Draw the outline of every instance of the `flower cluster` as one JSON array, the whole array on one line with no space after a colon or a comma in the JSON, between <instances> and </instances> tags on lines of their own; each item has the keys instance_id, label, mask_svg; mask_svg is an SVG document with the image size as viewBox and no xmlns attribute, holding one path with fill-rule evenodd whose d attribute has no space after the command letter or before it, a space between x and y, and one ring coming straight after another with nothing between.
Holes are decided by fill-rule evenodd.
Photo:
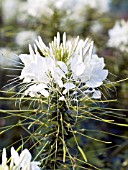
<instances>
[{"instance_id":1,"label":"flower cluster","mask_svg":"<svg viewBox=\"0 0 128 170\"><path fill-rule=\"evenodd\" d=\"M101 13L105 12L109 10L109 6L110 0L106 0L104 3L102 0L90 0L92 1L84 0L86 1L80 0L72 0L68 1L64 0L52 0L48 1L44 0L42 5L39 5L43 2L40 0L35 0L33 4L33 2L32 0L28 0L28 11L29 15L33 16L34 17L41 17L41 15L48 13L51 17L52 13L53 15L52 8L49 7L52 5L54 5L55 8L62 11L63 10L67 10L71 12L77 11L77 15L79 14L79 10L80 12L83 8L85 9L89 7L89 8L93 8L96 9Z\"/></svg>"},{"instance_id":2,"label":"flower cluster","mask_svg":"<svg viewBox=\"0 0 128 170\"><path fill-rule=\"evenodd\" d=\"M22 89L23 95L28 95L32 97L38 97L42 96L46 97L46 98L55 93L58 94L58 100L66 100L67 96L74 98L74 94L76 96L90 97L98 99L102 98L101 97L101 93L98 88L102 85L104 80L106 79L108 74L108 70L104 69L105 64L103 58L99 58L96 54L93 54L93 42L88 39L84 41L78 37L72 42L66 40L66 35L64 32L62 42L61 41L59 32L55 38L54 36L54 41L51 42L48 48L44 43L40 37L36 40L36 44L34 44L34 51L30 44L29 48L30 54L22 54L18 56L24 64L21 74L19 78L23 80L24 85Z\"/></svg>"},{"instance_id":3,"label":"flower cluster","mask_svg":"<svg viewBox=\"0 0 128 170\"><path fill-rule=\"evenodd\" d=\"M0 68L10 67L14 66L14 60L16 64L17 61L17 55L14 53L16 52L14 52L9 48L4 47L0 47Z\"/></svg>"},{"instance_id":4,"label":"flower cluster","mask_svg":"<svg viewBox=\"0 0 128 170\"><path fill-rule=\"evenodd\" d=\"M49 7L50 1L45 0L41 1L43 0L37 0L33 1L31 0L27 0L28 12L28 14L34 17L40 17L44 14L45 16L47 14L51 16L53 13L52 9Z\"/></svg>"},{"instance_id":5,"label":"flower cluster","mask_svg":"<svg viewBox=\"0 0 128 170\"><path fill-rule=\"evenodd\" d=\"M108 46L120 49L121 51L125 51L128 52L128 21L120 20L122 21L118 21L114 24L116 25L111 29L110 29L108 33L110 38L109 37Z\"/></svg>"},{"instance_id":6,"label":"flower cluster","mask_svg":"<svg viewBox=\"0 0 128 170\"><path fill-rule=\"evenodd\" d=\"M25 45L31 43L32 41L33 43L36 38L37 37L36 32L29 30L25 31L22 31L17 34L15 38L15 40L16 44L20 46L20 47L24 47Z\"/></svg>"},{"instance_id":7,"label":"flower cluster","mask_svg":"<svg viewBox=\"0 0 128 170\"><path fill-rule=\"evenodd\" d=\"M16 150L12 147L11 150L11 159L10 159L11 161L9 166L6 164L8 163L6 154L6 150L5 148L3 149L2 158L2 164L0 166L0 170L40 170L40 167L38 165L41 163L34 161L31 162L31 155L28 149L24 149L19 156L19 154L18 154Z\"/></svg>"}]
</instances>

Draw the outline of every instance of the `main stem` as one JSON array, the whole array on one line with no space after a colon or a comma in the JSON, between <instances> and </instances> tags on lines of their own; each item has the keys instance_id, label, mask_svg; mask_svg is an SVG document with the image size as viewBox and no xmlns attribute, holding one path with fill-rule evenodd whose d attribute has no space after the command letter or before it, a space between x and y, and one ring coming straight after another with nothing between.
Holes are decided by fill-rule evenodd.
<instances>
[{"instance_id":1,"label":"main stem","mask_svg":"<svg viewBox=\"0 0 128 170\"><path fill-rule=\"evenodd\" d=\"M67 168L67 167L70 163L71 160L69 158L69 149L68 140L73 136L69 127L70 127L74 124L73 119L69 113L69 109L67 107L65 102L63 101L56 101L58 100L54 98L53 100L52 98L52 104L55 105L54 109L52 110L48 116L49 121L51 124L50 129L47 133L47 140L49 143L47 147L46 149L45 147L45 151L44 155L45 155L44 159L43 164L45 164L46 170L54 170L62 168ZM46 158L48 159L45 159Z\"/></svg>"}]
</instances>

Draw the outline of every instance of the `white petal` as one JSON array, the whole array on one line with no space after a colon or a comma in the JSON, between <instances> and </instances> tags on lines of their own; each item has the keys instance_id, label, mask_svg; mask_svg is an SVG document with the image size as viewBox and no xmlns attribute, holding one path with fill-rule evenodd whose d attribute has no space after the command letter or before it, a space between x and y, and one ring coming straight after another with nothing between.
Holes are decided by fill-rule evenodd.
<instances>
[{"instance_id":1,"label":"white petal","mask_svg":"<svg viewBox=\"0 0 128 170\"><path fill-rule=\"evenodd\" d=\"M92 98L96 99L100 99L101 97L101 91L97 90L96 89L92 96Z\"/></svg>"},{"instance_id":2,"label":"white petal","mask_svg":"<svg viewBox=\"0 0 128 170\"><path fill-rule=\"evenodd\" d=\"M32 158L30 153L28 149L25 149L21 152L20 157L21 167L23 168L24 167L31 161L31 157Z\"/></svg>"},{"instance_id":3,"label":"white petal","mask_svg":"<svg viewBox=\"0 0 128 170\"><path fill-rule=\"evenodd\" d=\"M101 81L102 82L97 82L93 80L90 80L86 82L86 86L88 87L95 88L100 86L104 83Z\"/></svg>"},{"instance_id":4,"label":"white petal","mask_svg":"<svg viewBox=\"0 0 128 170\"><path fill-rule=\"evenodd\" d=\"M105 80L108 75L108 70L100 70L99 74L98 75L99 77L102 81Z\"/></svg>"},{"instance_id":5,"label":"white petal","mask_svg":"<svg viewBox=\"0 0 128 170\"><path fill-rule=\"evenodd\" d=\"M42 83L40 84L38 84L35 88L36 91L39 92L43 89L45 88L49 88L48 87L46 84Z\"/></svg>"},{"instance_id":6,"label":"white petal","mask_svg":"<svg viewBox=\"0 0 128 170\"><path fill-rule=\"evenodd\" d=\"M39 35L38 40L39 38L39 44L41 48L40 47L41 52L43 50L47 51L47 47L44 43L41 37Z\"/></svg>"},{"instance_id":7,"label":"white petal","mask_svg":"<svg viewBox=\"0 0 128 170\"><path fill-rule=\"evenodd\" d=\"M92 56L93 50L93 44L94 44L92 40L90 44L89 55L89 59L90 61Z\"/></svg>"},{"instance_id":8,"label":"white petal","mask_svg":"<svg viewBox=\"0 0 128 170\"><path fill-rule=\"evenodd\" d=\"M68 92L66 88L63 92L63 94L66 94Z\"/></svg>"},{"instance_id":9,"label":"white petal","mask_svg":"<svg viewBox=\"0 0 128 170\"><path fill-rule=\"evenodd\" d=\"M21 164L20 160L20 157L16 150L15 151L14 147L11 147L11 155L15 164L16 165L20 167L20 162Z\"/></svg>"},{"instance_id":10,"label":"white petal","mask_svg":"<svg viewBox=\"0 0 128 170\"><path fill-rule=\"evenodd\" d=\"M86 92L85 93L91 94L92 93L96 90L94 89L90 90L88 89L84 91Z\"/></svg>"},{"instance_id":11,"label":"white petal","mask_svg":"<svg viewBox=\"0 0 128 170\"><path fill-rule=\"evenodd\" d=\"M6 154L6 149L4 147L2 154L2 165L6 165L7 161Z\"/></svg>"},{"instance_id":12,"label":"white petal","mask_svg":"<svg viewBox=\"0 0 128 170\"><path fill-rule=\"evenodd\" d=\"M39 92L44 96L47 97L49 96L49 92L46 90L44 89Z\"/></svg>"},{"instance_id":13,"label":"white petal","mask_svg":"<svg viewBox=\"0 0 128 170\"><path fill-rule=\"evenodd\" d=\"M65 97L63 96L62 96L58 99L61 101L65 101Z\"/></svg>"},{"instance_id":14,"label":"white petal","mask_svg":"<svg viewBox=\"0 0 128 170\"><path fill-rule=\"evenodd\" d=\"M37 165L40 165L40 162L34 162L36 161L30 163L31 170L41 170L41 168Z\"/></svg>"},{"instance_id":15,"label":"white petal","mask_svg":"<svg viewBox=\"0 0 128 170\"><path fill-rule=\"evenodd\" d=\"M88 40L90 39L87 38L84 43L83 56L85 56L85 55L89 49L91 44L89 43L88 45L87 42L88 44ZM86 43L87 45L86 47Z\"/></svg>"},{"instance_id":16,"label":"white petal","mask_svg":"<svg viewBox=\"0 0 128 170\"><path fill-rule=\"evenodd\" d=\"M30 97L36 97L37 95L37 93L33 91L31 91L28 93Z\"/></svg>"},{"instance_id":17,"label":"white petal","mask_svg":"<svg viewBox=\"0 0 128 170\"><path fill-rule=\"evenodd\" d=\"M26 77L25 79L24 77L23 83L28 83L33 79L30 77ZM22 79L22 76L21 76L18 78Z\"/></svg>"},{"instance_id":18,"label":"white petal","mask_svg":"<svg viewBox=\"0 0 128 170\"><path fill-rule=\"evenodd\" d=\"M83 60L82 56L78 55L77 55L73 57L71 63L71 69L74 73L76 69L76 67L77 65L81 63L82 63L82 58Z\"/></svg>"},{"instance_id":19,"label":"white petal","mask_svg":"<svg viewBox=\"0 0 128 170\"><path fill-rule=\"evenodd\" d=\"M36 90L35 92L36 84L35 84L31 86L26 90L25 89L24 95L30 95L31 97L35 97L36 95Z\"/></svg>"},{"instance_id":20,"label":"white petal","mask_svg":"<svg viewBox=\"0 0 128 170\"><path fill-rule=\"evenodd\" d=\"M23 54L19 55L19 57L24 64L26 66L30 64L33 60L32 61L32 56L27 54Z\"/></svg>"},{"instance_id":21,"label":"white petal","mask_svg":"<svg viewBox=\"0 0 128 170\"><path fill-rule=\"evenodd\" d=\"M72 89L76 87L73 83L69 82L67 83L66 84L65 82L64 87L68 90Z\"/></svg>"},{"instance_id":22,"label":"white petal","mask_svg":"<svg viewBox=\"0 0 128 170\"><path fill-rule=\"evenodd\" d=\"M29 43L29 48L30 56L31 54L33 61L35 59L35 55L31 45Z\"/></svg>"},{"instance_id":23,"label":"white petal","mask_svg":"<svg viewBox=\"0 0 128 170\"><path fill-rule=\"evenodd\" d=\"M29 76L33 76L34 77L35 76L33 72L32 71L32 64L30 64L30 65L23 68L21 72L20 79L27 78Z\"/></svg>"},{"instance_id":24,"label":"white petal","mask_svg":"<svg viewBox=\"0 0 128 170\"><path fill-rule=\"evenodd\" d=\"M85 67L84 63L81 63L77 65L76 68L76 76L79 76L84 72L85 68Z\"/></svg>"},{"instance_id":25,"label":"white petal","mask_svg":"<svg viewBox=\"0 0 128 170\"><path fill-rule=\"evenodd\" d=\"M52 73L55 66L55 63L53 59L51 58L46 58L47 65L49 70L50 70Z\"/></svg>"},{"instance_id":26,"label":"white petal","mask_svg":"<svg viewBox=\"0 0 128 170\"><path fill-rule=\"evenodd\" d=\"M66 46L66 33L64 31L63 36L63 45L65 49Z\"/></svg>"},{"instance_id":27,"label":"white petal","mask_svg":"<svg viewBox=\"0 0 128 170\"><path fill-rule=\"evenodd\" d=\"M63 77L65 77L65 73L59 68L57 68L59 67L55 68L55 72L59 75L60 79Z\"/></svg>"},{"instance_id":28,"label":"white petal","mask_svg":"<svg viewBox=\"0 0 128 170\"><path fill-rule=\"evenodd\" d=\"M57 63L60 67L65 73L66 75L68 73L68 69L65 63L61 61L58 61Z\"/></svg>"},{"instance_id":29,"label":"white petal","mask_svg":"<svg viewBox=\"0 0 128 170\"><path fill-rule=\"evenodd\" d=\"M0 170L10 170L9 167L7 165L4 165L4 167L3 166L2 164L0 164ZM3 169L3 168L5 168Z\"/></svg>"},{"instance_id":30,"label":"white petal","mask_svg":"<svg viewBox=\"0 0 128 170\"><path fill-rule=\"evenodd\" d=\"M57 32L57 48L59 48L60 44L60 34L61 33Z\"/></svg>"},{"instance_id":31,"label":"white petal","mask_svg":"<svg viewBox=\"0 0 128 170\"><path fill-rule=\"evenodd\" d=\"M75 91L74 90L73 95L75 95L79 92Z\"/></svg>"},{"instance_id":32,"label":"white petal","mask_svg":"<svg viewBox=\"0 0 128 170\"><path fill-rule=\"evenodd\" d=\"M57 80L57 82L60 88L64 87L63 86L63 84L62 80Z\"/></svg>"}]
</instances>

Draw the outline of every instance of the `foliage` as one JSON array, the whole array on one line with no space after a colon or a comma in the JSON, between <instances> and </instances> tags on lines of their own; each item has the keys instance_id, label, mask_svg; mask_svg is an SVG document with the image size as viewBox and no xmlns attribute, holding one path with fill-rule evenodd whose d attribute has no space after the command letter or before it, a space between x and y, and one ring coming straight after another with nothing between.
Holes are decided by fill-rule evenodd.
<instances>
[{"instance_id":1,"label":"foliage","mask_svg":"<svg viewBox=\"0 0 128 170\"><path fill-rule=\"evenodd\" d=\"M80 13L80 17L77 18L72 11L64 9L58 9L55 4L50 4L53 14L51 15L44 14L39 18L35 18L26 14L25 20L18 20L22 11L18 10L16 16L9 21L5 21L2 16L2 5L0 11L1 15L0 22L1 27L0 44L1 47L10 47L16 54L23 53L28 53L28 45L20 46L16 44L15 37L20 31L29 30L33 31L42 37L46 44L50 42L59 30L61 36L64 31L68 32L69 37L74 38L77 34L83 39L88 36L95 42L98 55L105 57L106 65L110 73L108 78L113 82L107 85L110 91L105 93L105 98L101 101L98 100L93 103L90 101L84 101L78 106L79 110L73 105L69 112L65 109L66 115L65 117L61 112L58 116L54 105L48 116L45 112L48 108L47 101L43 97L43 100L33 100L25 96L20 103L20 98L16 96L19 89L16 82L9 92L8 87L4 86L10 78L4 75L19 75L20 70L14 70L14 65L7 69L3 69L2 63L0 69L1 85L0 110L1 108L0 121L0 145L1 151L6 146L9 157L10 155L9 151L11 146L17 148L22 145L23 148L29 148L34 158L41 161L43 169L49 169L48 165L52 165L52 169L58 166L67 169L70 163L70 161L74 169L105 169L103 170L119 169L126 170L128 165L127 161L127 149L128 145L127 140L127 136L128 136L126 127L128 122L127 117L127 93L128 81L124 79L128 78L127 65L127 53L122 52L117 49L107 47L108 38L108 30L114 26L116 18L116 16L111 12L100 13L97 9L84 6ZM95 32L92 28L97 22L101 26L98 32ZM56 127L59 127L59 131L54 136ZM55 165L55 160L51 162L54 156L56 157L57 165ZM74 118L78 111L77 122ZM55 145L58 144L58 151L55 150ZM53 103L55 103L56 98L53 98ZM33 39L29 41L33 44ZM107 91L103 87L102 91ZM48 159L43 159L48 155ZM10 83L9 88L13 86ZM15 63L19 63L18 59ZM39 109L39 102L41 107ZM61 156L62 161L59 160ZM4 2L1 0L1 4ZM62 136L59 139L58 136ZM56 141L53 144L52 141ZM123 6L119 4L118 6ZM10 58L4 55L5 57ZM21 111L19 108L20 105Z\"/></svg>"}]
</instances>

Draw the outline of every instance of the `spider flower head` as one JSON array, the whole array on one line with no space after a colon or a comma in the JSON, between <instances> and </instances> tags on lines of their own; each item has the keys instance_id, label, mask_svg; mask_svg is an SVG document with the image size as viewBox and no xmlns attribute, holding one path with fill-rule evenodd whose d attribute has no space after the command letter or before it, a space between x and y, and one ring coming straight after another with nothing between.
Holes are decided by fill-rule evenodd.
<instances>
[{"instance_id":1,"label":"spider flower head","mask_svg":"<svg viewBox=\"0 0 128 170\"><path fill-rule=\"evenodd\" d=\"M6 154L6 150L4 147L2 154L2 164L0 166L0 170L40 170L40 167L38 166L40 163L41 162L33 161L31 163L31 158L32 158L31 154L28 149L24 149L19 156L18 152L13 148L15 147L12 147L11 150L11 156L10 160L7 160ZM8 166L7 163L8 163L10 162L10 163Z\"/></svg>"},{"instance_id":2,"label":"spider flower head","mask_svg":"<svg viewBox=\"0 0 128 170\"><path fill-rule=\"evenodd\" d=\"M56 38L55 36L53 41L47 47L39 36L37 41L36 39L33 49L30 44L29 47L30 54L23 54L19 55L19 59L20 58L24 65L19 78L22 80L24 85L22 89L23 93L23 96L28 95L31 97L39 97L43 96L47 98L52 95L57 94L59 100L63 100L72 99L76 96L85 97L83 98L89 97L99 99L101 98L101 93L98 88L102 85L104 80L106 79L108 74L108 70L104 69L105 66L103 58L99 58L96 54L93 54L93 42L88 39L82 40L78 37L73 41L66 41L66 34L64 33L61 41L59 32Z\"/></svg>"},{"instance_id":3,"label":"spider flower head","mask_svg":"<svg viewBox=\"0 0 128 170\"><path fill-rule=\"evenodd\" d=\"M113 28L109 30L108 35L109 33L109 38L108 45L109 47L113 47L118 49L123 52L128 52L128 21L122 20L118 21L117 20Z\"/></svg>"}]
</instances>

